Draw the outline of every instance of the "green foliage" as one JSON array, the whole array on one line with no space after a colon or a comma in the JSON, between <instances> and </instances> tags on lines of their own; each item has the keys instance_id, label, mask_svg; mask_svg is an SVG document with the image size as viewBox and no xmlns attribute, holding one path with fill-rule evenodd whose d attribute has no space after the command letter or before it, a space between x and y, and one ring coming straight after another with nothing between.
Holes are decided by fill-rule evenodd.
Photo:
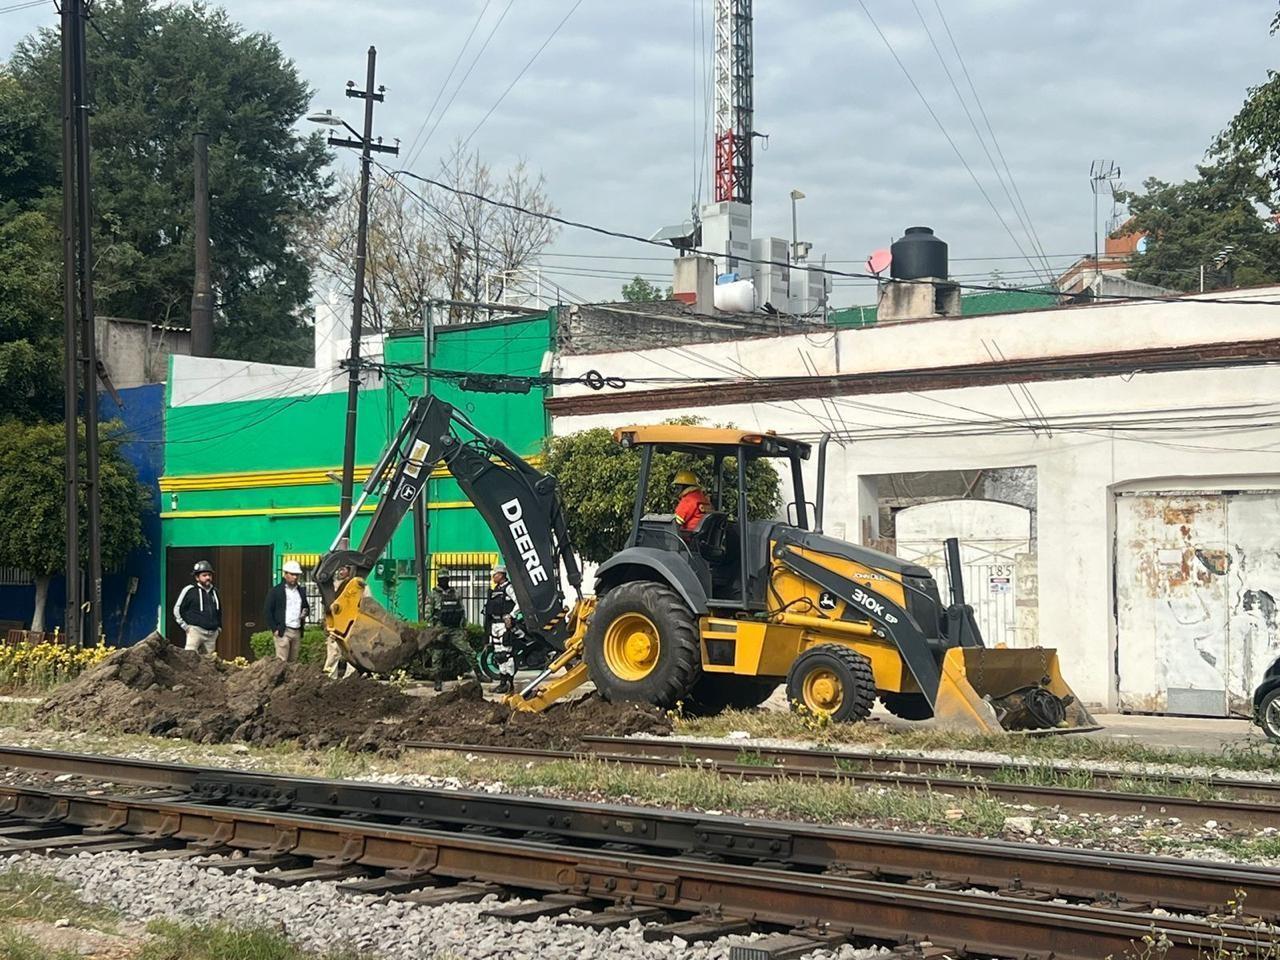
<instances>
[{"instance_id":1,"label":"green foliage","mask_svg":"<svg viewBox=\"0 0 1280 960\"><path fill-rule=\"evenodd\" d=\"M1125 231L1145 233L1149 240L1145 251L1135 257L1129 276L1136 280L1182 290L1198 289L1200 264L1205 264L1205 289L1262 284L1280 280L1280 234L1258 211L1276 212L1271 203L1272 189L1250 158L1238 156L1198 168L1199 178L1174 185L1152 178L1144 182L1144 193L1123 193L1133 217ZM1214 258L1228 246L1233 248L1224 262L1215 265Z\"/></svg>"},{"instance_id":2,"label":"green foliage","mask_svg":"<svg viewBox=\"0 0 1280 960\"><path fill-rule=\"evenodd\" d=\"M91 93L98 312L158 322L186 315L192 291L192 142L197 130L210 134L211 239L217 318L216 345L219 355L282 362L307 362L311 344L301 312L309 299L311 274L297 244L305 218L328 203L327 152L320 133L303 136L294 127L308 107L312 92L273 40L261 33L245 33L221 8L145 0L102 0L94 6L96 30L87 33ZM0 204L27 202L44 187L41 209L57 217L60 126L60 58L57 31L44 29L19 42L8 65L10 83L0 85L0 123L22 135L0 160Z\"/></svg>"},{"instance_id":3,"label":"green foliage","mask_svg":"<svg viewBox=\"0 0 1280 960\"><path fill-rule=\"evenodd\" d=\"M13 420L0 423L0 566L19 567L41 577L64 571L66 564L64 534L65 517L64 500L65 443L62 424L23 424ZM150 496L138 482L133 467L120 454L120 441L111 436L121 425L109 422L100 426L100 485L102 556L104 570L120 567L131 549L142 544L141 516L150 506ZM81 546L86 549L85 509L81 503ZM83 428L81 429L81 470L84 462Z\"/></svg>"},{"instance_id":4,"label":"green foliage","mask_svg":"<svg viewBox=\"0 0 1280 960\"><path fill-rule=\"evenodd\" d=\"M1280 73L1269 69L1266 82L1248 89L1245 100L1240 110L1211 146L1211 152L1223 158L1240 158L1258 164L1270 182L1273 190L1280 189ZM1274 37L1280 30L1280 13L1276 13L1271 21L1270 32Z\"/></svg>"},{"instance_id":5,"label":"green foliage","mask_svg":"<svg viewBox=\"0 0 1280 960\"><path fill-rule=\"evenodd\" d=\"M53 223L37 211L28 211L6 219L0 213L0 383L5 384L0 396L0 419L10 418L55 420L63 417L62 370L61 256L57 231ZM0 189L3 189L4 172L0 169ZM1 211L4 195L0 194ZM0 142L0 155L5 150Z\"/></svg>"},{"instance_id":6,"label":"green foliage","mask_svg":"<svg viewBox=\"0 0 1280 960\"><path fill-rule=\"evenodd\" d=\"M549 439L545 453L544 469L558 479L562 499L568 506L567 519L574 546L585 560L602 562L622 547L629 533L640 464L640 452L617 445L608 428L596 428ZM676 501L670 483L676 472L685 467L695 470L710 495L714 486L711 459L672 453L655 453L645 504L646 512L671 513ZM753 519L774 516L781 504L779 475L767 461L756 459L748 464L748 510ZM732 517L736 509L737 488L735 459L725 460L724 506Z\"/></svg>"},{"instance_id":7,"label":"green foliage","mask_svg":"<svg viewBox=\"0 0 1280 960\"><path fill-rule=\"evenodd\" d=\"M136 955L137 960L359 960L370 955L344 948L319 954L304 950L294 945L281 933L258 927L239 927L222 923L186 925L163 919L148 925L149 938Z\"/></svg>"},{"instance_id":8,"label":"green foliage","mask_svg":"<svg viewBox=\"0 0 1280 960\"><path fill-rule=\"evenodd\" d=\"M325 629L317 625L308 625L304 629L299 651L299 662L323 665L326 657ZM274 637L270 631L262 631L251 634L250 645L254 661L275 656Z\"/></svg>"},{"instance_id":9,"label":"green foliage","mask_svg":"<svg viewBox=\"0 0 1280 960\"><path fill-rule=\"evenodd\" d=\"M661 287L637 275L620 289L623 300L630 302L649 302L669 299L673 292L671 287L667 287L664 293Z\"/></svg>"}]
</instances>

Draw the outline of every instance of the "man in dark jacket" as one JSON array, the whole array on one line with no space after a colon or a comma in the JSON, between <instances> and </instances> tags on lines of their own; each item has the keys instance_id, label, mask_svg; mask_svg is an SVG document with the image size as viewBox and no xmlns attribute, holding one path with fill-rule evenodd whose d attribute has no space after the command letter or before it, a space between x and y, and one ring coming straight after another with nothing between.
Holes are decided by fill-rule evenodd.
<instances>
[{"instance_id":1,"label":"man in dark jacket","mask_svg":"<svg viewBox=\"0 0 1280 960\"><path fill-rule=\"evenodd\" d=\"M457 652L467 666L474 671L478 681L481 677L475 662L475 654L467 640L465 607L455 588L450 584L448 571L441 571L437 573L435 587L429 594L427 621L439 629L432 642L430 650L429 666L435 677L434 689L438 692L443 689L443 673L446 650L450 647Z\"/></svg>"},{"instance_id":2,"label":"man in dark jacket","mask_svg":"<svg viewBox=\"0 0 1280 960\"><path fill-rule=\"evenodd\" d=\"M194 582L184 587L173 607L175 620L186 635L185 650L211 654L216 653L216 643L221 627L221 615L219 597L213 584L214 572L211 563L202 559L194 565L193 572Z\"/></svg>"},{"instance_id":3,"label":"man in dark jacket","mask_svg":"<svg viewBox=\"0 0 1280 960\"><path fill-rule=\"evenodd\" d=\"M287 561L283 568L283 580L269 591L265 602L264 617L274 641L276 657L287 662L298 660L301 638L310 610L305 591L300 582L302 567L295 561Z\"/></svg>"}]
</instances>

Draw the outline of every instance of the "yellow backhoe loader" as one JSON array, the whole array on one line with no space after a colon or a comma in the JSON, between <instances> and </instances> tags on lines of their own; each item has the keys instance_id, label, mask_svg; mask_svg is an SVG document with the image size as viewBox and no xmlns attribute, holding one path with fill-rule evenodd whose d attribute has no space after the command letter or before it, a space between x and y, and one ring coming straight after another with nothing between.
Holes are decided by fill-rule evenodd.
<instances>
[{"instance_id":1,"label":"yellow backhoe loader","mask_svg":"<svg viewBox=\"0 0 1280 960\"><path fill-rule=\"evenodd\" d=\"M640 474L628 544L596 570L595 597L584 597L554 477L544 475L441 400L416 399L397 437L371 474L360 501L377 492L380 502L359 550L332 550L315 573L326 603L326 627L356 665L385 673L403 664L418 649L415 634L367 595L364 579L435 465L443 462L493 531L508 567L526 629L544 638L559 653L545 671L506 700L513 709L538 711L590 681L602 697L704 711L759 705L784 683L792 706L840 721L865 720L877 698L898 717L978 731L1092 728L1095 722L1061 676L1055 650L987 648L964 596L957 544L948 542L949 603L944 605L928 569L821 533L826 441L819 445L816 505L805 501L802 463L810 458L810 444L769 433L679 425L636 426L616 430L614 440L640 454ZM646 514L644 508L656 452L682 453L704 466L711 507L690 530L672 514ZM789 469L794 498L788 522L748 514L747 465L762 457ZM577 597L566 606L561 575Z\"/></svg>"}]
</instances>

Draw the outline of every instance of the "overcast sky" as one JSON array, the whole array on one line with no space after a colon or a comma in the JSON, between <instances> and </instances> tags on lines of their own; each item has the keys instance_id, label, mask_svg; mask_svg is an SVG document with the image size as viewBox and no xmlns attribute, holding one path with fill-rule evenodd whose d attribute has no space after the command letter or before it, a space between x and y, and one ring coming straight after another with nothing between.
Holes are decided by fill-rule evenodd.
<instances>
[{"instance_id":1,"label":"overcast sky","mask_svg":"<svg viewBox=\"0 0 1280 960\"><path fill-rule=\"evenodd\" d=\"M498 171L522 158L546 176L550 196L565 216L644 235L687 217L700 168L704 199L710 188L703 142L704 84L714 0L273 0L229 0L224 5L247 29L270 32L317 92L315 102L356 118L359 109L341 95L348 78L363 82L366 46L376 44L387 101L377 114L377 132L412 143L473 25L476 32L427 129L453 100L412 167L430 175L451 143L469 135L570 9L572 16L470 141ZM910 224L928 224L951 244L952 274L979 274L999 266L1011 281L1024 279L1031 245L967 120L911 1L867 0L867 7L1013 233L1005 230L856 0L756 0L754 33L756 129L770 136L755 165L754 234L790 237L789 190L801 188L800 235L834 266L853 270ZM1042 0L940 0L948 24L1007 160L1043 250L1055 267L1092 248L1091 159L1114 160L1129 187L1148 177L1190 177L1207 144L1280 57L1280 39L1267 36L1274 0L1082 0L1072 5ZM589 259L583 256L662 258L656 249L564 229L545 261L547 275L583 299L616 298L621 280L598 275L605 271L667 275L663 259ZM0 15L0 51L55 14L50 6ZM969 89L933 0L915 0L963 93ZM835 306L872 300L866 287L836 283ZM457 85L491 30L492 38L464 84Z\"/></svg>"}]
</instances>

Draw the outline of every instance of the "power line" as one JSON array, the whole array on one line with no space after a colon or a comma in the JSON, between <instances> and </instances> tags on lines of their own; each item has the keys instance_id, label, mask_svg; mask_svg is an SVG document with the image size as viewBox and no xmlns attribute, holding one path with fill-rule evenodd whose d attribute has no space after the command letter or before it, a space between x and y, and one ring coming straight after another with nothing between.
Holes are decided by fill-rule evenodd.
<instances>
[{"instance_id":1,"label":"power line","mask_svg":"<svg viewBox=\"0 0 1280 960\"><path fill-rule=\"evenodd\" d=\"M450 108L507 15L514 4L514 0L508 0L507 4L489 32L480 48L471 61L465 73L458 83L449 99L436 118L435 122L413 156L407 159L407 163L411 165L423 151Z\"/></svg>"},{"instance_id":2,"label":"power line","mask_svg":"<svg viewBox=\"0 0 1280 960\"><path fill-rule=\"evenodd\" d=\"M515 212L553 222L564 226L618 239L622 239L670 250L668 244L639 235L572 220L553 213L532 210L510 202L490 197L406 170L392 170L379 163L379 167L390 176L397 178L404 176L452 193ZM1143 295L1129 295L1094 293L1090 297L1095 300L1138 302L1280 306L1280 300L1270 300L1246 298L1225 298ZM882 278L872 274L813 266L806 268L812 273L847 279L882 282ZM958 282L952 285L961 289L994 292L1008 292L1009 288L994 285ZM738 256L735 260L756 265L786 267L790 265L785 262ZM933 285L929 279L904 280L894 282ZM406 188L407 193L434 208L432 204L415 192ZM713 251L696 250L692 252L709 256L715 255Z\"/></svg>"},{"instance_id":3,"label":"power line","mask_svg":"<svg viewBox=\"0 0 1280 960\"><path fill-rule=\"evenodd\" d=\"M0 7L0 14L20 11L46 5L49 0L26 0L22 2Z\"/></svg>"},{"instance_id":4,"label":"power line","mask_svg":"<svg viewBox=\"0 0 1280 960\"><path fill-rule=\"evenodd\" d=\"M472 130L462 142L459 149L466 146L494 112L555 37L581 4L584 0L576 0L573 4L534 53L524 65L519 72Z\"/></svg>"},{"instance_id":5,"label":"power line","mask_svg":"<svg viewBox=\"0 0 1280 960\"><path fill-rule=\"evenodd\" d=\"M953 139L907 68L867 7L864 0L858 0L859 5L920 100L985 200L1016 247L1027 261L1034 269L1034 264L1026 254L1013 232L989 196Z\"/></svg>"},{"instance_id":6,"label":"power line","mask_svg":"<svg viewBox=\"0 0 1280 960\"><path fill-rule=\"evenodd\" d=\"M1044 267L1046 274L1051 275L1052 271L1044 255L1028 219L1019 208L971 112L922 12L917 0L912 0L912 5L940 64L989 163L1028 240L1033 252L1038 255Z\"/></svg>"},{"instance_id":7,"label":"power line","mask_svg":"<svg viewBox=\"0 0 1280 960\"><path fill-rule=\"evenodd\" d=\"M475 33L490 5L493 0L486 0L483 5L455 58L444 80L439 87L428 111L414 137L406 153L409 164L416 155L415 149L443 94L453 76Z\"/></svg>"}]
</instances>

